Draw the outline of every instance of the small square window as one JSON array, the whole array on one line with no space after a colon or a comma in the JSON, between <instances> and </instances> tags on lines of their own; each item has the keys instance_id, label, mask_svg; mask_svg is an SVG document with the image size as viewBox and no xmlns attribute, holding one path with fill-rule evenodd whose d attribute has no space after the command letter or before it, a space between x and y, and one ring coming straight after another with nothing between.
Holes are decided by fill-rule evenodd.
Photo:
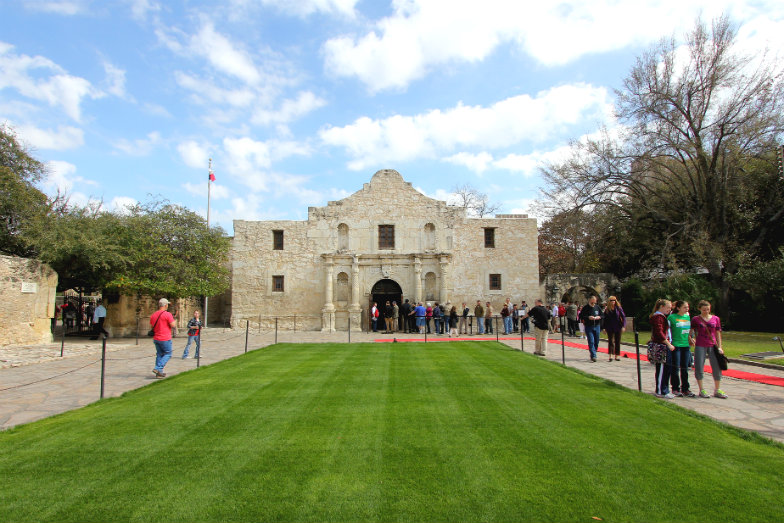
<instances>
[{"instance_id":1,"label":"small square window","mask_svg":"<svg viewBox=\"0 0 784 523\"><path fill-rule=\"evenodd\" d=\"M273 230L273 250L284 250L284 231L280 230Z\"/></svg>"},{"instance_id":2,"label":"small square window","mask_svg":"<svg viewBox=\"0 0 784 523\"><path fill-rule=\"evenodd\" d=\"M395 249L395 244L394 225L378 225L379 237L379 249Z\"/></svg>"},{"instance_id":3,"label":"small square window","mask_svg":"<svg viewBox=\"0 0 784 523\"><path fill-rule=\"evenodd\" d=\"M274 276L272 277L273 281L273 289L272 287L273 292L284 292L284 276L280 275L278 276Z\"/></svg>"},{"instance_id":4,"label":"small square window","mask_svg":"<svg viewBox=\"0 0 784 523\"><path fill-rule=\"evenodd\" d=\"M495 248L495 228L484 228L484 236L485 248Z\"/></svg>"},{"instance_id":5,"label":"small square window","mask_svg":"<svg viewBox=\"0 0 784 523\"><path fill-rule=\"evenodd\" d=\"M502 290L501 285L501 275L499 274L490 274L489 277L489 289L492 290Z\"/></svg>"}]
</instances>

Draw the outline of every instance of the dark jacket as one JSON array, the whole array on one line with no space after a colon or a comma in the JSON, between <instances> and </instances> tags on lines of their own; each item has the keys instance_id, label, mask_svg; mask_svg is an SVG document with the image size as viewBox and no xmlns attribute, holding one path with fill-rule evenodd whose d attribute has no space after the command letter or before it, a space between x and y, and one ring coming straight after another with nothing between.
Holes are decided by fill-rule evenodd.
<instances>
[{"instance_id":1,"label":"dark jacket","mask_svg":"<svg viewBox=\"0 0 784 523\"><path fill-rule=\"evenodd\" d=\"M551 314L549 310L543 306L538 305L530 309L528 316L533 319L534 326L541 330L548 330L548 322L551 316Z\"/></svg>"},{"instance_id":2,"label":"dark jacket","mask_svg":"<svg viewBox=\"0 0 784 523\"><path fill-rule=\"evenodd\" d=\"M614 310L606 309L604 315L602 326L607 332L620 332L626 326L626 317L622 307L616 306Z\"/></svg>"},{"instance_id":3,"label":"dark jacket","mask_svg":"<svg viewBox=\"0 0 784 523\"><path fill-rule=\"evenodd\" d=\"M580 310L579 318L587 327L591 327L598 326L602 325L602 319L604 315L601 307L597 304L593 306L587 304ZM601 318L598 320L589 320L588 317L590 316L598 316Z\"/></svg>"}]
</instances>

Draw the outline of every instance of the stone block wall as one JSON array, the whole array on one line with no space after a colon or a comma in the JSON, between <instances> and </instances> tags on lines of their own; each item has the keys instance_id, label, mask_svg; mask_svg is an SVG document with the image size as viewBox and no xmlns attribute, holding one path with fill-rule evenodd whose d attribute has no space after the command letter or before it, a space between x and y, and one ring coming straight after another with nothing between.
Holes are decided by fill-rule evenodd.
<instances>
[{"instance_id":1,"label":"stone block wall","mask_svg":"<svg viewBox=\"0 0 784 523\"><path fill-rule=\"evenodd\" d=\"M0 256L0 295L3 305L0 309L0 345L35 344L52 342L51 321L55 314L55 301L58 278L57 273L47 265L36 260L7 256Z\"/></svg>"}]
</instances>

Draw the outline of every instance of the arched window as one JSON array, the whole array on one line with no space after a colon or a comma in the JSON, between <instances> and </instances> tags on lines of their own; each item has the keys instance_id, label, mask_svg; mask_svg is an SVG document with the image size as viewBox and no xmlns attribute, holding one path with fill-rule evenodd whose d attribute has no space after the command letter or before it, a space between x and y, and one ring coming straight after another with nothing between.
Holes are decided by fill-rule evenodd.
<instances>
[{"instance_id":1,"label":"arched window","mask_svg":"<svg viewBox=\"0 0 784 523\"><path fill-rule=\"evenodd\" d=\"M425 300L435 300L436 296L436 275L432 272L428 272L425 276Z\"/></svg>"},{"instance_id":2,"label":"arched window","mask_svg":"<svg viewBox=\"0 0 784 523\"><path fill-rule=\"evenodd\" d=\"M341 272L337 275L336 286L336 291L335 295L338 302L347 302L349 295L349 278L347 272Z\"/></svg>"},{"instance_id":3,"label":"arched window","mask_svg":"<svg viewBox=\"0 0 784 523\"><path fill-rule=\"evenodd\" d=\"M349 229L347 224L341 223L338 227L338 250L348 250L349 246Z\"/></svg>"},{"instance_id":4,"label":"arched window","mask_svg":"<svg viewBox=\"0 0 784 523\"><path fill-rule=\"evenodd\" d=\"M433 223L429 223L425 225L424 230L425 250L435 250L436 246L435 227Z\"/></svg>"}]
</instances>

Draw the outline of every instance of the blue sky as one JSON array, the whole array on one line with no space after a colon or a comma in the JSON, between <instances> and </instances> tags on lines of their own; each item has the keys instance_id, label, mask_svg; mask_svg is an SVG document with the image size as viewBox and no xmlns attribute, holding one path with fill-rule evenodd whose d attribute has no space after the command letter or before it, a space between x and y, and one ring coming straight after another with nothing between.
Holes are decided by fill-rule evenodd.
<instances>
[{"instance_id":1,"label":"blue sky","mask_svg":"<svg viewBox=\"0 0 784 523\"><path fill-rule=\"evenodd\" d=\"M40 187L49 194L66 190L75 204L97 199L110 209L160 196L206 215L208 158L212 158L216 181L212 184L211 219L232 234L232 219L306 219L307 209L354 193L379 169L394 168L424 194L448 201L452 188L469 183L503 206L501 212L539 214L533 202L541 185L538 165L563 158L568 143L596 131L600 125L616 127L612 111L613 95L639 54L663 37L681 37L700 15L707 20L727 12L738 26L738 47L748 53L784 51L784 2L731 0L534 2L519 0L396 0L392 2L351 0L225 0L220 2L133 0L0 0L0 123L11 126L49 170Z\"/></svg>"}]
</instances>

